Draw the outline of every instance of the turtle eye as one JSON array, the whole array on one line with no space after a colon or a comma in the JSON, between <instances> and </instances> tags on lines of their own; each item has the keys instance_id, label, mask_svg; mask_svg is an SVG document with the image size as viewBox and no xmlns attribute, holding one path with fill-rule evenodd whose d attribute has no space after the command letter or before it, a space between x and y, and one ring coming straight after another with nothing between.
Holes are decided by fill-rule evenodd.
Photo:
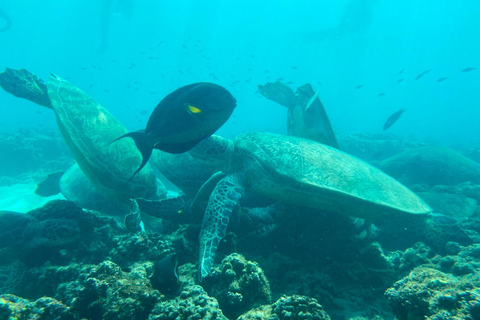
<instances>
[{"instance_id":1,"label":"turtle eye","mask_svg":"<svg viewBox=\"0 0 480 320\"><path fill-rule=\"evenodd\" d=\"M203 111L199 108L195 106L190 104L186 104L186 107L189 112L193 114L201 114Z\"/></svg>"}]
</instances>

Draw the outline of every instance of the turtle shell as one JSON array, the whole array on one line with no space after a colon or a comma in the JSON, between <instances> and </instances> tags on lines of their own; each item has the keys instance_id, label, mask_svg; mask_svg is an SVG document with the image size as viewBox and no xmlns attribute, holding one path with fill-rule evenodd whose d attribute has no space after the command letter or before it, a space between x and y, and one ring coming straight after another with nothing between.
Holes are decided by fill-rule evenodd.
<instances>
[{"instance_id":1,"label":"turtle shell","mask_svg":"<svg viewBox=\"0 0 480 320\"><path fill-rule=\"evenodd\" d=\"M28 225L37 221L35 218L28 214L16 212L8 211L0 211L0 249L7 247L12 247L16 246L23 241L23 234Z\"/></svg>"},{"instance_id":2,"label":"turtle shell","mask_svg":"<svg viewBox=\"0 0 480 320\"><path fill-rule=\"evenodd\" d=\"M131 177L142 161L142 156L131 139L122 139L112 143L116 139L129 131L109 112L84 92L67 81L51 74L47 85L49 97L55 111L58 126L68 146L81 169L93 184L100 190L108 191L127 198L153 197L157 191L156 179L152 168L148 165L132 178Z\"/></svg>"},{"instance_id":3,"label":"turtle shell","mask_svg":"<svg viewBox=\"0 0 480 320\"><path fill-rule=\"evenodd\" d=\"M289 136L266 133L254 132L238 136L235 141L235 152L230 165L229 172L241 171L247 165L250 169L246 175L247 187L262 195L271 197L296 204L363 218L372 218L388 212L419 214L425 214L432 211L427 204L412 192L397 181L376 168L361 160L331 147L310 140ZM245 160L251 158L255 159L253 163Z\"/></svg>"}]
</instances>

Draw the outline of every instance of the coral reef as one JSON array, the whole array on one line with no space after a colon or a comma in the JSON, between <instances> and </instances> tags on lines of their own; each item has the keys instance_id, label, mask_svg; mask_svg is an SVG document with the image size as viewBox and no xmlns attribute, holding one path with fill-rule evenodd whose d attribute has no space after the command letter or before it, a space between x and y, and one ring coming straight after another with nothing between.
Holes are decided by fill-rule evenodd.
<instances>
[{"instance_id":1,"label":"coral reef","mask_svg":"<svg viewBox=\"0 0 480 320\"><path fill-rule=\"evenodd\" d=\"M251 309L271 302L271 292L269 283L262 270L257 263L251 261L247 261L241 254L233 253L223 259L222 263L218 266L214 267L211 274L203 280L202 285L209 294L217 299L224 314L229 318L236 318L241 314Z\"/></svg>"},{"instance_id":2,"label":"coral reef","mask_svg":"<svg viewBox=\"0 0 480 320\"><path fill-rule=\"evenodd\" d=\"M216 299L208 296L201 286L195 285L186 285L183 289L179 296L171 300L164 300L156 304L148 319L151 320L172 320L187 319L192 320L209 319L228 320L223 314Z\"/></svg>"},{"instance_id":3,"label":"coral reef","mask_svg":"<svg viewBox=\"0 0 480 320\"><path fill-rule=\"evenodd\" d=\"M12 134L0 133L0 156L2 160L2 166L0 166L0 185L5 184L11 184L24 181L26 177L33 178L38 181L42 181L49 173L65 170L73 164L73 160L64 141L59 132L55 131L49 132L44 132L32 130L25 130ZM48 168L49 172L44 172L45 168Z\"/></svg>"},{"instance_id":4,"label":"coral reef","mask_svg":"<svg viewBox=\"0 0 480 320\"><path fill-rule=\"evenodd\" d=\"M38 300L31 302L25 299L20 298L13 295L2 295L0 298L0 319L6 319L10 320L19 319L34 319L69 320L75 319L72 309L60 302L52 298L46 297L39 298Z\"/></svg>"},{"instance_id":5,"label":"coral reef","mask_svg":"<svg viewBox=\"0 0 480 320\"><path fill-rule=\"evenodd\" d=\"M391 305L395 315L399 320L428 319L442 320L453 319L478 319L480 315L480 273L480 264L477 259L480 255L480 245L476 244L465 248L456 247L461 250L457 255L431 259L429 266L422 265L414 269L403 279L395 283L393 287L388 289L385 294Z\"/></svg>"},{"instance_id":6,"label":"coral reef","mask_svg":"<svg viewBox=\"0 0 480 320\"><path fill-rule=\"evenodd\" d=\"M304 296L295 295L293 296L286 296L282 297L272 304L254 309L244 314L237 319L240 320L257 320L261 319L280 320L303 320L307 319L318 320L331 320L330 316L325 312L320 304L315 299Z\"/></svg>"},{"instance_id":7,"label":"coral reef","mask_svg":"<svg viewBox=\"0 0 480 320\"><path fill-rule=\"evenodd\" d=\"M151 264L135 264L128 273L121 270L119 266L110 261L106 261L96 266L92 266L87 272L83 273L74 281L62 283L56 291L55 297L73 308L78 315L90 319L146 319L155 305L160 300L160 295L158 291L153 289L149 282L147 269L151 269Z\"/></svg>"}]
</instances>

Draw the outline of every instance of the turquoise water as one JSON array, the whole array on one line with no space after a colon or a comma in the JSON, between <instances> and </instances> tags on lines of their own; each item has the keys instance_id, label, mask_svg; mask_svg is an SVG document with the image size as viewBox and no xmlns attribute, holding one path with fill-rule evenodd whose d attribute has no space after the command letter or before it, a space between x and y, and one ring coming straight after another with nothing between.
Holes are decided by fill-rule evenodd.
<instances>
[{"instance_id":1,"label":"turquoise water","mask_svg":"<svg viewBox=\"0 0 480 320\"><path fill-rule=\"evenodd\" d=\"M477 88L480 81L478 70L466 74L460 71L467 67L478 67L480 46L475 39L479 29L480 4L474 0L456 1L315 1L261 1L208 1L200 3L193 1L133 1L132 7L112 0L108 21L107 47L102 51L102 1L28 1L24 4L8 1L1 7L12 19L12 29L0 34L2 44L1 67L26 68L44 78L51 72L68 78L106 106L131 130L142 128L148 116L142 110L151 111L162 97L182 85L198 81L210 81L226 86L237 98L239 105L232 120L223 129L222 133L229 135L251 130L282 131L285 111L256 94L256 85L282 78L294 87L309 82L319 91L337 132L379 132L386 118L402 106L408 110L403 119L390 130L396 133L440 141L478 143L479 94ZM29 106L2 93L0 103L12 106L3 112L2 131L16 130L20 127L56 127L48 113L34 114ZM417 75L426 70L432 70L420 80L414 80ZM443 83L435 82L442 77L449 77ZM363 89L355 90L356 85L364 85ZM398 85L398 79L406 79Z\"/></svg>"},{"instance_id":2,"label":"turquoise water","mask_svg":"<svg viewBox=\"0 0 480 320\"><path fill-rule=\"evenodd\" d=\"M26 69L47 81L51 72L73 83L113 114L130 131L144 129L154 108L167 95L180 87L197 82L211 82L225 87L238 102L231 118L215 133L231 140L243 133L261 131L287 135L287 108L260 95L259 85L280 81L295 91L308 82L322 102L344 156L342 162L311 156L315 146L299 151L290 146L275 156L266 155L270 171L291 168L282 160L292 158L294 164L315 157L294 172L326 162L324 180L334 186L357 174L360 166L349 154L366 161L364 170L375 175L379 167L432 206L434 215L400 215L368 214L379 208L350 205L357 198L336 198L334 204L320 209L315 201L325 195L320 191L292 201L291 193L308 193L304 183L316 175L314 170L290 191L291 182L283 178L262 185L266 192L250 187L264 172L255 172L219 206L233 212L225 235L219 243L211 273L200 283L197 272L202 248L202 221L207 202L190 204L201 185L215 172L258 167L248 162L232 163L230 156L200 152L200 161L189 159L190 153L164 157L165 164L155 164L159 190L173 198L185 189L185 201L152 213L148 202L137 201L143 211L143 232L130 232L124 228L125 203L115 186L88 184L89 197L107 195L106 211L82 211L57 190L43 197L35 193L37 186L50 174L66 171L75 161L60 134L52 111L0 90L0 320L40 315L47 319L223 319L301 319L306 318L344 320L415 319L480 319L480 266L478 262L480 241L480 125L480 41L480 2L473 0L451 1L380 0L230 1L89 0L81 1L0 1L0 68ZM407 203L414 194L376 181L365 191L361 182L351 193L398 197ZM73 191L77 205L95 210L81 192ZM387 131L382 130L389 116L402 109L406 110ZM29 213L26 220L16 220L2 210ZM176 289L161 287L165 279Z\"/></svg>"}]
</instances>

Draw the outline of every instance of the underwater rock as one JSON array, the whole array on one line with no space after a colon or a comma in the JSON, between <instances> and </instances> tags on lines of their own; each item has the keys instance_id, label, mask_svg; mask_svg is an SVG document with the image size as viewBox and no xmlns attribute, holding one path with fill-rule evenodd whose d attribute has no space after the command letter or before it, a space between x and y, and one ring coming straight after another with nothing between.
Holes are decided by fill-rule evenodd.
<instances>
[{"instance_id":1,"label":"underwater rock","mask_svg":"<svg viewBox=\"0 0 480 320\"><path fill-rule=\"evenodd\" d=\"M73 162L73 160L64 141L59 132L49 132L30 130L22 130L17 133L0 133L0 157L2 160L2 165L0 168L0 177L12 177L21 181L20 175L27 173L38 178L38 182L42 181L48 173L66 170ZM49 172L40 172L48 168Z\"/></svg>"},{"instance_id":2,"label":"underwater rock","mask_svg":"<svg viewBox=\"0 0 480 320\"><path fill-rule=\"evenodd\" d=\"M380 219L375 221L375 225L378 229L377 241L382 244L382 248L388 251L403 250L413 246L416 242L421 242L430 247L433 253L442 254L446 254L446 244L451 241L457 242L459 244L465 246L471 245L473 241L469 231L465 230L464 226L450 217L442 215L433 214L428 216L416 216L412 217L400 216L392 216L387 219Z\"/></svg>"},{"instance_id":3,"label":"underwater rock","mask_svg":"<svg viewBox=\"0 0 480 320\"><path fill-rule=\"evenodd\" d=\"M14 295L7 294L0 296L0 319L34 319L69 320L75 319L73 311L67 306L60 302L52 298L46 297L39 298L38 300L32 302Z\"/></svg>"},{"instance_id":4,"label":"underwater rock","mask_svg":"<svg viewBox=\"0 0 480 320\"><path fill-rule=\"evenodd\" d=\"M390 263L398 270L404 274L408 273L415 268L422 265L428 265L433 266L434 262L431 261L435 256L431 251L430 247L426 246L423 242L418 242L410 248L406 249L404 252L396 251L389 253L387 258Z\"/></svg>"},{"instance_id":5,"label":"underwater rock","mask_svg":"<svg viewBox=\"0 0 480 320\"><path fill-rule=\"evenodd\" d=\"M261 307L251 310L240 316L237 320L256 320L260 319L279 320L302 320L306 319L319 320L331 320L330 316L324 311L322 306L318 302L317 300L304 296L295 295L291 296L284 296L271 305Z\"/></svg>"},{"instance_id":6,"label":"underwater rock","mask_svg":"<svg viewBox=\"0 0 480 320\"><path fill-rule=\"evenodd\" d=\"M389 133L380 133L376 134L370 133L361 133L357 134L353 134L341 136L340 135L339 142L341 150L370 163L377 166L379 162L407 150L408 150L426 145L419 142L409 141Z\"/></svg>"},{"instance_id":7,"label":"underwater rock","mask_svg":"<svg viewBox=\"0 0 480 320\"><path fill-rule=\"evenodd\" d=\"M480 202L480 185L474 184L471 182L466 182L454 186L438 185L431 188L431 191L441 193L447 193L459 195L462 195L466 197L471 198L477 201L477 203ZM429 191L427 190L421 190L424 191Z\"/></svg>"},{"instance_id":8,"label":"underwater rock","mask_svg":"<svg viewBox=\"0 0 480 320\"><path fill-rule=\"evenodd\" d=\"M473 199L460 195L447 193L431 192L417 192L417 195L423 199L436 213L440 213L456 219L463 219L467 218L471 216L476 212L477 208L477 201Z\"/></svg>"},{"instance_id":9,"label":"underwater rock","mask_svg":"<svg viewBox=\"0 0 480 320\"><path fill-rule=\"evenodd\" d=\"M477 319L480 314L480 292L476 287L480 284L478 275L468 278L457 278L452 275L427 267L418 267L411 272L408 276L398 282L391 288L387 290L385 294L391 305L395 316L400 320L423 319L427 318L439 320L456 319Z\"/></svg>"},{"instance_id":10,"label":"underwater rock","mask_svg":"<svg viewBox=\"0 0 480 320\"><path fill-rule=\"evenodd\" d=\"M381 164L381 169L407 186L418 184L423 184L431 186L438 185L455 185L461 183L470 181L476 183L480 183L480 164L449 148L438 146L428 146L407 151L384 160Z\"/></svg>"},{"instance_id":11,"label":"underwater rock","mask_svg":"<svg viewBox=\"0 0 480 320\"><path fill-rule=\"evenodd\" d=\"M233 253L223 259L221 265L214 267L212 273L202 281L202 285L209 295L216 298L224 314L229 318L235 318L246 311L264 304L271 303L271 292L270 285L262 270L257 263L251 261L247 261L241 254Z\"/></svg>"},{"instance_id":12,"label":"underwater rock","mask_svg":"<svg viewBox=\"0 0 480 320\"><path fill-rule=\"evenodd\" d=\"M121 235L114 237L112 248L108 255L108 259L114 262L123 268L127 268L131 264L135 262L146 261L157 261L166 256L174 253L172 243L163 235L153 232L136 232L138 233Z\"/></svg>"},{"instance_id":13,"label":"underwater rock","mask_svg":"<svg viewBox=\"0 0 480 320\"><path fill-rule=\"evenodd\" d=\"M55 297L74 309L79 318L98 319L146 319L157 302L160 302L160 293L152 288L149 281L147 269L151 269L151 263L143 264L139 263L134 265L130 268L130 272L125 272L117 265L110 261L106 261L96 266L92 266L89 271L81 274L76 280L61 284L56 291Z\"/></svg>"},{"instance_id":14,"label":"underwater rock","mask_svg":"<svg viewBox=\"0 0 480 320\"><path fill-rule=\"evenodd\" d=\"M147 318L150 320L174 320L185 319L194 320L207 319L228 320L223 314L216 299L208 296L201 286L195 285L186 285L182 290L179 296L174 299L164 299L156 304L149 317Z\"/></svg>"}]
</instances>

